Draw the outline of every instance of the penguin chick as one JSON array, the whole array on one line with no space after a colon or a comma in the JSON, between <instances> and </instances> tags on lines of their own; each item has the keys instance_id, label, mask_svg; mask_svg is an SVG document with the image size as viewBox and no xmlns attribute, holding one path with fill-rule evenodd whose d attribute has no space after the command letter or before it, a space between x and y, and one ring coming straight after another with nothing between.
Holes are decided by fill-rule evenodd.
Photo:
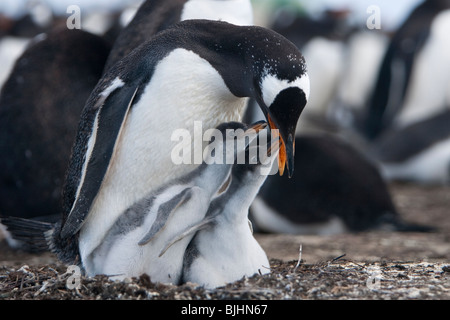
<instances>
[{"instance_id":1,"label":"penguin chick","mask_svg":"<svg viewBox=\"0 0 450 320\"><path fill-rule=\"evenodd\" d=\"M252 138L252 131L257 132L267 124L259 122L250 127L236 122L229 122L218 126L216 132L220 132L220 137L216 137L207 147L204 154L209 155L203 164L189 174L179 179L174 180L148 195L123 212L107 233L99 246L82 262L87 275L105 274L115 279L122 279L126 277L138 276L145 273L149 275L153 282L173 283L178 285L181 274L184 253L192 236L188 236L175 244L170 252L163 256L158 256L164 244L187 227L192 227L203 219L208 209L211 199L221 192L221 187L225 188L229 177L235 153L239 152L246 146L245 137ZM235 141L233 148L228 147L230 140ZM235 129L246 129L239 131Z\"/></svg>"},{"instance_id":2,"label":"penguin chick","mask_svg":"<svg viewBox=\"0 0 450 320\"><path fill-rule=\"evenodd\" d=\"M245 276L251 276L257 273L266 274L270 272L270 265L266 254L253 235L251 225L248 219L249 208L257 193L267 177L267 172L263 170L263 164L270 168L276 158L274 154L278 147L277 142L272 144L271 156L260 162L259 158L255 164L248 162L241 164L237 163L233 166L231 182L228 190L212 202L204 220L195 226L186 230L166 245L161 254L169 254L172 250L171 246L188 236L195 235L187 248L184 256L182 282L194 282L209 288L215 288L240 279ZM249 161L251 153L248 148L246 154Z\"/></svg>"}]
</instances>

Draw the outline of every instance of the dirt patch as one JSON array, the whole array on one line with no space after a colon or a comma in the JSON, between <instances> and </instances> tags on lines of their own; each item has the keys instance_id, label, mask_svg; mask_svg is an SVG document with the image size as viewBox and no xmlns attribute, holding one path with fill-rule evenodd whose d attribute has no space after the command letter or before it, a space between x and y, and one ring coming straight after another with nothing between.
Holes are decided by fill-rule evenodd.
<instances>
[{"instance_id":1,"label":"dirt patch","mask_svg":"<svg viewBox=\"0 0 450 320\"><path fill-rule=\"evenodd\" d=\"M214 290L208 290L193 284L178 286L155 284L146 276L131 279L125 282L113 282L102 276L90 278L79 277L79 282L74 288L68 267L59 263L52 254L33 255L8 248L4 240L0 242L0 299L35 299L80 300L153 299L157 300L214 299L249 299L253 300L270 299L417 299L450 299L450 187L430 187L397 184L391 186L395 202L403 217L408 221L430 225L438 228L433 233L403 233L378 231L330 236L308 236L261 234L256 235L270 259L272 272L266 275L256 275ZM301 245L301 264L298 263Z\"/></svg>"},{"instance_id":2,"label":"dirt patch","mask_svg":"<svg viewBox=\"0 0 450 320\"><path fill-rule=\"evenodd\" d=\"M285 299L450 299L450 264L424 262L420 263L391 262L361 263L347 261L318 264L302 264L297 267L297 261L286 262L271 259L272 273L264 276L256 275L213 290L209 290L190 283L180 286L155 284L145 275L126 282L113 282L102 276L87 278L81 277L79 286L70 288L71 274L67 274L65 266L57 265L38 267L23 267L19 269L4 266L0 270L2 287L0 297L4 299L46 299L71 300L76 299L95 300L128 299L188 300L195 299L255 299L259 300L274 299L278 300Z\"/></svg>"}]
</instances>

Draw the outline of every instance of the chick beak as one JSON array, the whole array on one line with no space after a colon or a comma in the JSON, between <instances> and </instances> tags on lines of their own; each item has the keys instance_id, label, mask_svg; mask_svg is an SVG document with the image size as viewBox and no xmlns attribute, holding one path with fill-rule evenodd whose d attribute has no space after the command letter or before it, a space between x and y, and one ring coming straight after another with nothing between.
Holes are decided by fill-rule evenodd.
<instances>
[{"instance_id":1,"label":"chick beak","mask_svg":"<svg viewBox=\"0 0 450 320\"><path fill-rule=\"evenodd\" d=\"M262 130L266 128L267 126L267 122L263 121L258 121L249 126L246 132L253 130L257 133Z\"/></svg>"}]
</instances>

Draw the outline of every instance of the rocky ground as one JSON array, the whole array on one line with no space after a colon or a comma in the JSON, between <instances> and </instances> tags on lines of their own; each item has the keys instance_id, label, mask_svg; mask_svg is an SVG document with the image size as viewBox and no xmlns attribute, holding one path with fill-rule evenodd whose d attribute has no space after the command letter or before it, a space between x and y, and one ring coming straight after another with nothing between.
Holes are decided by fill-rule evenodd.
<instances>
[{"instance_id":1,"label":"rocky ground","mask_svg":"<svg viewBox=\"0 0 450 320\"><path fill-rule=\"evenodd\" d=\"M212 299L281 300L287 299L324 300L347 299L370 300L411 299L450 300L450 187L427 187L404 184L391 185L394 198L399 210L406 220L437 227L434 233L396 233L379 231L329 236L303 236L260 234L256 235L271 260L271 274L247 278L214 290L208 290L193 284L178 286L155 284L145 276L125 282L113 282L102 276L75 279L65 266L57 262L52 254L35 255L10 250L3 239L0 243L0 299L7 300L49 299L64 300L115 300L119 299L194 300Z\"/></svg>"}]
</instances>

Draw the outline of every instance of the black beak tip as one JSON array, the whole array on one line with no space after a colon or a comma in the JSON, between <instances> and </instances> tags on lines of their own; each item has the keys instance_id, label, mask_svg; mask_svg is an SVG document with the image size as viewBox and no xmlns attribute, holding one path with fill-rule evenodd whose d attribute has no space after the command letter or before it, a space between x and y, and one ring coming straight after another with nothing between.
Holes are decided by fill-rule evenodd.
<instances>
[{"instance_id":1,"label":"black beak tip","mask_svg":"<svg viewBox=\"0 0 450 320\"><path fill-rule=\"evenodd\" d=\"M294 168L293 157L289 157L289 155L287 161L286 166L286 170L289 178L292 178L294 172Z\"/></svg>"},{"instance_id":2,"label":"black beak tip","mask_svg":"<svg viewBox=\"0 0 450 320\"><path fill-rule=\"evenodd\" d=\"M293 166L292 168L288 166L287 168L288 178L292 178L293 176L294 170Z\"/></svg>"},{"instance_id":3,"label":"black beak tip","mask_svg":"<svg viewBox=\"0 0 450 320\"><path fill-rule=\"evenodd\" d=\"M288 177L291 178L292 178L294 171L294 140L292 135L290 134L288 137L286 145L286 158L287 156L286 162Z\"/></svg>"}]
</instances>

